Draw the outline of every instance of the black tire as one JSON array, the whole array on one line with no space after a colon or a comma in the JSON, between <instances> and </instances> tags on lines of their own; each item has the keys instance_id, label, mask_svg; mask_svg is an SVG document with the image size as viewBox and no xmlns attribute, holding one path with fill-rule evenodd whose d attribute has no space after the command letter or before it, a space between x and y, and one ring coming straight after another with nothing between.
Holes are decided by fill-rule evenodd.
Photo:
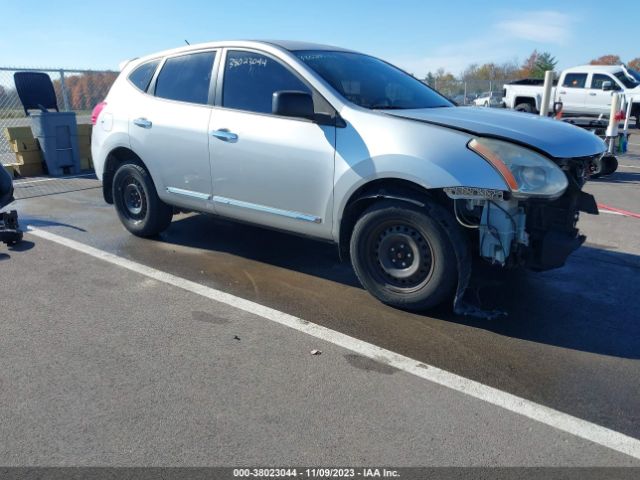
<instances>
[{"instance_id":1,"label":"black tire","mask_svg":"<svg viewBox=\"0 0 640 480\"><path fill-rule=\"evenodd\" d=\"M457 279L457 265L455 251L444 228L429 212L439 208L438 218L451 217L447 211L435 204L423 208L399 201L382 201L373 205L364 212L355 225L350 242L350 255L355 272L362 285L375 297L384 303L399 308L416 311L432 308L453 295Z\"/></svg>"},{"instance_id":2,"label":"black tire","mask_svg":"<svg viewBox=\"0 0 640 480\"><path fill-rule=\"evenodd\" d=\"M534 110L533 106L529 103L520 103L515 106L515 110L521 112L529 113L533 113L535 111Z\"/></svg>"},{"instance_id":3,"label":"black tire","mask_svg":"<svg viewBox=\"0 0 640 480\"><path fill-rule=\"evenodd\" d=\"M146 237L157 235L170 226L173 214L173 208L161 201L157 194L156 188L150 175L144 167L132 162L121 165L115 173L113 181L113 198L117 213L122 223L128 231L137 236Z\"/></svg>"}]
</instances>

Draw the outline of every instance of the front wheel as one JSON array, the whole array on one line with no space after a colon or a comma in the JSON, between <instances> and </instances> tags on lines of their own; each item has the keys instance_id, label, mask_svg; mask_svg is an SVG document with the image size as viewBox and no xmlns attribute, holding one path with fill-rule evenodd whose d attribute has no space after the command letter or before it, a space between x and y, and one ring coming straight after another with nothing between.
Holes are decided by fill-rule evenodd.
<instances>
[{"instance_id":1,"label":"front wheel","mask_svg":"<svg viewBox=\"0 0 640 480\"><path fill-rule=\"evenodd\" d=\"M172 220L173 208L161 201L157 194L154 183L146 169L137 163L124 163L116 172L113 181L113 197L116 210L121 221L127 230L136 236L147 237L157 235L166 229Z\"/></svg>"},{"instance_id":2,"label":"front wheel","mask_svg":"<svg viewBox=\"0 0 640 480\"><path fill-rule=\"evenodd\" d=\"M350 253L354 269L361 283L371 294L384 303L392 306L409 310L426 310L439 304L452 295L457 281L457 268L455 252L447 234L440 223L428 213L434 209L440 209L439 216L450 216L445 210L435 204L424 208L396 201L384 201L375 204L364 212L356 224L351 238Z\"/></svg>"}]
</instances>

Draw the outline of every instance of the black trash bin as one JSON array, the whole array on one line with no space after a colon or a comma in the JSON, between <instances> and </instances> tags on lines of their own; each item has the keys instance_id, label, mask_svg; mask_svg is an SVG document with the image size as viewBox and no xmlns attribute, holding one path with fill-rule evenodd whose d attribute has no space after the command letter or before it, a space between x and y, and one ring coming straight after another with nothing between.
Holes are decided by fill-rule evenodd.
<instances>
[{"instance_id":1,"label":"black trash bin","mask_svg":"<svg viewBox=\"0 0 640 480\"><path fill-rule=\"evenodd\" d=\"M59 112L53 84L50 78L46 73L38 72L15 72L14 77L16 89L24 108L25 112L32 120L32 129L34 137L38 139L49 174L55 176L80 173L80 163L77 136L77 129L76 116L74 112Z\"/></svg>"}]
</instances>

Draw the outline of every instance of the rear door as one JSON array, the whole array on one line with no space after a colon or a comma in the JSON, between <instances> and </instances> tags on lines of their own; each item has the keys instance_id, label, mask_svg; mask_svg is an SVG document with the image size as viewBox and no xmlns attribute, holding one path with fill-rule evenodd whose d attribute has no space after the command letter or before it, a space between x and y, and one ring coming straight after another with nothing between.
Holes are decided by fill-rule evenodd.
<instances>
[{"instance_id":1,"label":"rear door","mask_svg":"<svg viewBox=\"0 0 640 480\"><path fill-rule=\"evenodd\" d=\"M585 112L586 90L587 73L566 73L562 84L557 87L558 93L558 101L563 102L563 111L567 113L581 114Z\"/></svg>"},{"instance_id":2,"label":"rear door","mask_svg":"<svg viewBox=\"0 0 640 480\"><path fill-rule=\"evenodd\" d=\"M150 170L159 195L169 203L202 210L211 209L211 174L209 160L208 122L211 114L213 94L212 79L217 50L207 50L167 57L152 81L148 91L132 108L129 130L132 150L138 154Z\"/></svg>"},{"instance_id":3,"label":"rear door","mask_svg":"<svg viewBox=\"0 0 640 480\"><path fill-rule=\"evenodd\" d=\"M609 75L596 73L592 75L590 82L590 87L588 90L588 94L585 107L590 113L603 114L609 115L610 111L612 99L612 94L618 86L617 82L611 77ZM612 84L613 90L603 91L602 86L604 82L609 82Z\"/></svg>"},{"instance_id":4,"label":"rear door","mask_svg":"<svg viewBox=\"0 0 640 480\"><path fill-rule=\"evenodd\" d=\"M321 123L305 119L272 115L272 94L277 91L304 91L313 94L316 113L330 112L331 106L292 69L279 59L265 53L247 49L228 49L221 67L222 85L218 90L217 105L212 114L210 125L210 149L213 184L213 199L217 213L230 217L318 237L331 238L335 141L335 124Z\"/></svg>"}]
</instances>

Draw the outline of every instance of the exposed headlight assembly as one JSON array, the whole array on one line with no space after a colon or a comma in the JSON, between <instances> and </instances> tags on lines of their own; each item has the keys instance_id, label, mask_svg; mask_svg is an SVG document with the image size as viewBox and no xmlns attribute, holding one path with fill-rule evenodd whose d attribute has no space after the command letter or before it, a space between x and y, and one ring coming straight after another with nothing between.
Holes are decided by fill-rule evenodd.
<instances>
[{"instance_id":1,"label":"exposed headlight assembly","mask_svg":"<svg viewBox=\"0 0 640 480\"><path fill-rule=\"evenodd\" d=\"M559 167L546 157L531 150L505 141L482 137L472 139L467 146L489 162L502 176L509 187L514 197L519 198L537 197L542 198L556 198L563 194L568 185L567 177Z\"/></svg>"}]
</instances>

